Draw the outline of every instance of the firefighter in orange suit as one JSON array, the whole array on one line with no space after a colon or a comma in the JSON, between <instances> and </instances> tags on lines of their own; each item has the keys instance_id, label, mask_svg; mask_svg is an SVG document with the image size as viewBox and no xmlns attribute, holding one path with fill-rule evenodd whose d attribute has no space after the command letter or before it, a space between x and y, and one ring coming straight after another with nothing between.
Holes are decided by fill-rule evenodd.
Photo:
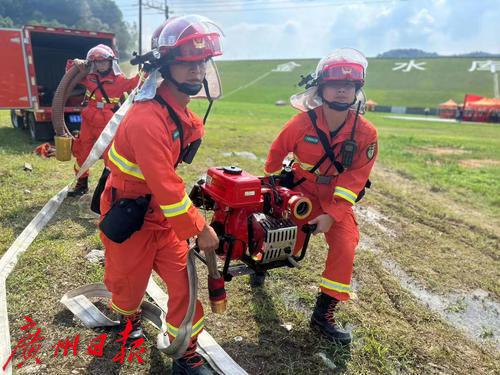
<instances>
[{"instance_id":1,"label":"firefighter in orange suit","mask_svg":"<svg viewBox=\"0 0 500 375\"><path fill-rule=\"evenodd\" d=\"M202 137L204 132L203 121L186 107L191 97L202 91L202 84L207 75L205 70L212 57L223 54L218 40L222 32L213 22L203 17L191 15L172 18L165 23L154 43L159 53L158 70L151 73L138 94L132 107L123 119L108 153L108 164L111 172L101 199L101 212L106 214L115 202L125 198L134 199L150 195L150 201L142 227L122 243L112 242L104 232L100 233L106 256L104 282L112 294L111 307L132 323L133 328L132 337L142 337L140 306L151 274L153 270L164 280L169 294L167 319L167 332L171 342L176 336L180 325L186 314L189 298L189 290L186 264L188 253L187 239L196 235L199 248L205 252L214 251L218 246L219 241L217 235L194 206L186 193L184 182L176 173L177 164L186 150L185 146L191 145ZM204 316L202 306L197 300L190 344L185 354L173 362L173 372L185 374L213 374L211 367L196 351L197 337L204 327ZM156 89L156 72L161 73L163 80Z\"/></svg>"},{"instance_id":2,"label":"firefighter in orange suit","mask_svg":"<svg viewBox=\"0 0 500 375\"><path fill-rule=\"evenodd\" d=\"M317 66L316 72L305 80L307 91L291 97L292 106L302 111L289 120L272 144L265 166L265 174L276 174L281 170L283 158L293 152L292 174L293 178L292 188L305 194L313 203L313 212L309 223L318 225L314 234L324 233L329 250L320 285L320 291L311 320L311 326L317 329L329 339L338 343L347 344L351 342L351 334L341 329L335 320L334 313L338 302L348 300L350 296L354 256L359 237L357 224L352 207L363 193L377 155L377 133L375 127L359 113L360 107L356 105L361 99L361 89L364 84L367 65L367 60L360 52L353 49L339 49L322 59ZM330 147L330 156L325 150Z\"/></svg>"},{"instance_id":3,"label":"firefighter in orange suit","mask_svg":"<svg viewBox=\"0 0 500 375\"><path fill-rule=\"evenodd\" d=\"M91 63L91 72L79 83L87 88L84 101L86 106L81 112L82 117L80 133L73 144L72 151L76 159L74 169L77 174L80 167L89 155L90 151L123 99L125 94L130 92L137 86L139 79L138 75L130 79L126 78L119 68L115 54L111 48L103 44L99 44L88 51L86 60L75 59L74 64L80 69L85 69L87 63ZM68 192L68 196L80 196L88 192L88 171L78 179L73 190Z\"/></svg>"}]
</instances>

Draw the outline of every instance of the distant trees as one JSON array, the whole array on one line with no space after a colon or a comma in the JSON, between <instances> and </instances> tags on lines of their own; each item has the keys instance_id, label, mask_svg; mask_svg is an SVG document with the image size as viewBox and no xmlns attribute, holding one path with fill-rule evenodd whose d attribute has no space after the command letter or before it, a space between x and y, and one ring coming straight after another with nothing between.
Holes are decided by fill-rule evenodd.
<instances>
[{"instance_id":1,"label":"distant trees","mask_svg":"<svg viewBox=\"0 0 500 375\"><path fill-rule=\"evenodd\" d=\"M121 12L113 0L81 0L77 1L71 0L0 0L0 27L19 27L26 24L35 24L58 27L63 27L85 29L97 31L111 32L116 33L117 47L122 57L126 55L126 51L132 47L133 42L131 38L132 26L129 26L124 20Z\"/></svg>"},{"instance_id":2,"label":"distant trees","mask_svg":"<svg viewBox=\"0 0 500 375\"><path fill-rule=\"evenodd\" d=\"M376 58L393 58L404 59L402 58L416 59L434 57L445 57L434 52L428 52L418 49L393 49L377 55ZM449 55L449 57L475 57L479 58L488 57L499 57L499 55L480 51L475 52L465 53L460 54Z\"/></svg>"},{"instance_id":3,"label":"distant trees","mask_svg":"<svg viewBox=\"0 0 500 375\"><path fill-rule=\"evenodd\" d=\"M394 49L377 55L377 58L420 58L435 57L439 57L438 53L432 52L428 52L418 49Z\"/></svg>"}]
</instances>

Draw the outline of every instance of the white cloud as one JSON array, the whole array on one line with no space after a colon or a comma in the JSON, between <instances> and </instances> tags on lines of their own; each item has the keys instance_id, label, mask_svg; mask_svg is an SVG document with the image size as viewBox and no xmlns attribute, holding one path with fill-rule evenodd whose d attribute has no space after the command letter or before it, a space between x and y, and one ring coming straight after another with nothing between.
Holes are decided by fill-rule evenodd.
<instances>
[{"instance_id":1,"label":"white cloud","mask_svg":"<svg viewBox=\"0 0 500 375\"><path fill-rule=\"evenodd\" d=\"M242 59L321 57L338 47L350 46L359 49L370 56L395 48L416 48L445 54L449 54L481 50L500 53L500 44L497 39L500 32L500 8L497 0L472 1L468 0L426 0L377 2L372 4L349 3L339 0L331 0L332 6L313 6L315 1L306 2L297 0L279 1L270 0L259 7L284 8L264 11L244 11L245 7L250 7L249 2L239 1L237 5L243 10L236 12L216 12L204 4L215 3L215 0L200 0L199 13L208 16L222 25L226 34L224 42L225 52L223 58ZM162 19L161 15L150 16L143 21L145 46L149 45L149 36ZM120 4L132 0L116 0ZM179 15L179 8L171 7ZM326 1L318 0L318 4Z\"/></svg>"},{"instance_id":2,"label":"white cloud","mask_svg":"<svg viewBox=\"0 0 500 375\"><path fill-rule=\"evenodd\" d=\"M435 20L433 16L430 14L429 10L424 8L412 17L409 20L410 23L416 26L420 26L434 24Z\"/></svg>"}]
</instances>

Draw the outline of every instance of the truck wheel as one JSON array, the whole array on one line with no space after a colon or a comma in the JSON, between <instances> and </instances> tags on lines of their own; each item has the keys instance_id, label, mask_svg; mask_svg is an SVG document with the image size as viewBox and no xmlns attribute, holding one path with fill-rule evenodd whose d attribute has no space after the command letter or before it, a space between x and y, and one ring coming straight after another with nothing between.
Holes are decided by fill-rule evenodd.
<instances>
[{"instance_id":1,"label":"truck wheel","mask_svg":"<svg viewBox=\"0 0 500 375\"><path fill-rule=\"evenodd\" d=\"M36 121L33 113L28 113L27 117L28 123L28 127L32 141L48 141L53 139L54 132L52 126L50 122L38 122Z\"/></svg>"},{"instance_id":2,"label":"truck wheel","mask_svg":"<svg viewBox=\"0 0 500 375\"><path fill-rule=\"evenodd\" d=\"M17 129L23 129L24 127L24 122L22 117L17 115L15 112L16 111L12 109L11 112L11 122L13 127Z\"/></svg>"}]
</instances>

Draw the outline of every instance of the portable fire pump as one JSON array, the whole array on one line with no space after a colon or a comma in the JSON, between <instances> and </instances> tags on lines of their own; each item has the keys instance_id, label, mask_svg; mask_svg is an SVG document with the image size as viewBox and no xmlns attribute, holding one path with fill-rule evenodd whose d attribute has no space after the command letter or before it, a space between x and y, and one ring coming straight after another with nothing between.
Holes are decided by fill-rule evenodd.
<instances>
[{"instance_id":1,"label":"portable fire pump","mask_svg":"<svg viewBox=\"0 0 500 375\"><path fill-rule=\"evenodd\" d=\"M295 192L280 185L280 178L275 176L265 177L256 177L237 167L213 167L208 170L206 179L199 180L190 193L190 198L196 207L213 212L211 224L220 239L220 244L216 252L219 257L224 260L222 275L225 281L229 281L235 276L264 271L280 267L299 267L298 262L304 258L310 237L316 226L307 224L312 210L312 202L300 192ZM231 260L239 260L244 263L231 265Z\"/></svg>"}]
</instances>

